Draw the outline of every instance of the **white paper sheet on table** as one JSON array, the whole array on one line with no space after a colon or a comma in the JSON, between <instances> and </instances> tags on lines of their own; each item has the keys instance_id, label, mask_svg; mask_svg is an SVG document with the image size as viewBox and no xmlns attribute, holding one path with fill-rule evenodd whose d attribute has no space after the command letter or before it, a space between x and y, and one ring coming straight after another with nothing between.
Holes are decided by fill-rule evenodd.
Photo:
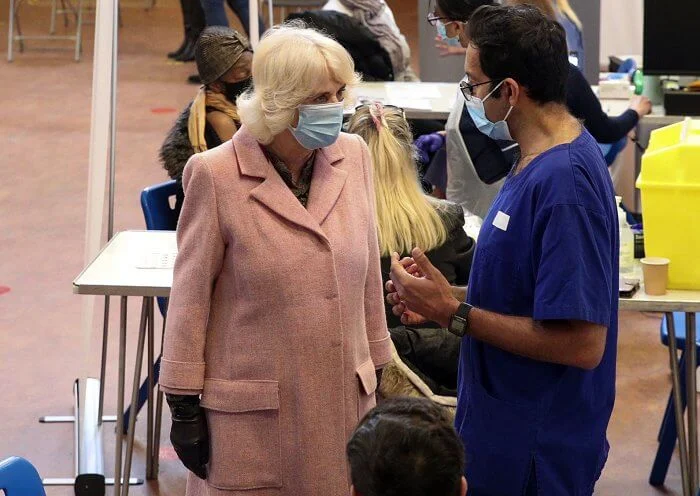
<instances>
[{"instance_id":1,"label":"white paper sheet on table","mask_svg":"<svg viewBox=\"0 0 700 496\"><path fill-rule=\"evenodd\" d=\"M437 99L441 98L441 93L437 85L426 83L420 83L392 84L390 83L385 85L387 97L388 101L392 103L399 100L426 99Z\"/></svg>"},{"instance_id":2,"label":"white paper sheet on table","mask_svg":"<svg viewBox=\"0 0 700 496\"><path fill-rule=\"evenodd\" d=\"M432 104L430 100L421 98L398 98L394 99L382 98L378 98L365 94L361 94L357 96L355 103L356 106L373 102L377 102L386 105L391 105L403 108L405 110L410 110L429 111L433 110ZM352 113L349 109L347 113Z\"/></svg>"},{"instance_id":3,"label":"white paper sheet on table","mask_svg":"<svg viewBox=\"0 0 700 496\"><path fill-rule=\"evenodd\" d=\"M138 259L135 266L140 269L173 269L174 267L177 252L152 252L150 253L142 254Z\"/></svg>"},{"instance_id":4,"label":"white paper sheet on table","mask_svg":"<svg viewBox=\"0 0 700 496\"><path fill-rule=\"evenodd\" d=\"M415 98L406 98L402 99L390 99L387 103L394 106L402 108L405 110L419 110L432 111L432 106L431 101L427 99Z\"/></svg>"}]
</instances>

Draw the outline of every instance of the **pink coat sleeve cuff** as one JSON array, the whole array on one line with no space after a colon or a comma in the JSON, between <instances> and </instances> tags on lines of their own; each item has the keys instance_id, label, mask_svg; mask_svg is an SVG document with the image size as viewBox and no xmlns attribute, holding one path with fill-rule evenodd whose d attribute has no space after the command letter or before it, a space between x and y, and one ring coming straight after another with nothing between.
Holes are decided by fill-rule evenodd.
<instances>
[{"instance_id":1,"label":"pink coat sleeve cuff","mask_svg":"<svg viewBox=\"0 0 700 496\"><path fill-rule=\"evenodd\" d=\"M391 361L392 357L391 352L391 340L389 334L387 333L385 338L377 341L369 341L369 348L371 357L376 369L382 368Z\"/></svg>"},{"instance_id":2,"label":"pink coat sleeve cuff","mask_svg":"<svg viewBox=\"0 0 700 496\"><path fill-rule=\"evenodd\" d=\"M166 392L170 392L184 394L183 391L200 393L203 389L204 385L205 363L187 362L181 362L173 361L162 358L160 371L159 382L162 388Z\"/></svg>"}]
</instances>

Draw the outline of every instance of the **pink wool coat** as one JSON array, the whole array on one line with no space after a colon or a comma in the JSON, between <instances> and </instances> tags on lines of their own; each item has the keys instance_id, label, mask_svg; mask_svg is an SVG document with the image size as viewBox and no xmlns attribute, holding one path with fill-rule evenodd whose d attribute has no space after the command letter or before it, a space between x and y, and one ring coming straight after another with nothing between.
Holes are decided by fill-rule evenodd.
<instances>
[{"instance_id":1,"label":"pink wool coat","mask_svg":"<svg viewBox=\"0 0 700 496\"><path fill-rule=\"evenodd\" d=\"M163 391L178 394L202 394L201 403L206 410L210 434L210 462L207 482L189 473L186 495L237 496L348 496L349 479L344 446L360 417L375 405L376 369L390 362L390 340L385 321L370 158L365 143L357 136L342 134L336 143L317 152L306 210L266 159L258 143L244 125L228 143L192 157L184 171L185 198L177 233L179 248L169 306L160 380Z\"/></svg>"}]
</instances>

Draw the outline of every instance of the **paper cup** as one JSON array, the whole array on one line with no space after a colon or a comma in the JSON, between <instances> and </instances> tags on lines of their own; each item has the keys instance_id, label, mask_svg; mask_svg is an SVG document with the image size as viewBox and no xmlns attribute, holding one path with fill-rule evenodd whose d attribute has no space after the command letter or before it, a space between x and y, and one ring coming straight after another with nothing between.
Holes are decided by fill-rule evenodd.
<instances>
[{"instance_id":1,"label":"paper cup","mask_svg":"<svg viewBox=\"0 0 700 496\"><path fill-rule=\"evenodd\" d=\"M658 296L666 294L668 279L668 269L670 262L668 258L654 257L648 257L641 260L643 272L645 288L645 292L649 295Z\"/></svg>"}]
</instances>

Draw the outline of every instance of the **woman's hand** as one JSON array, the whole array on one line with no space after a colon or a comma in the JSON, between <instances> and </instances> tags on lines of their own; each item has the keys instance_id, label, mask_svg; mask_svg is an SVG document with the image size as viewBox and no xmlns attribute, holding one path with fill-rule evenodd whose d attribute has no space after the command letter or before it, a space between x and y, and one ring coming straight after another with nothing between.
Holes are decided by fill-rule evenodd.
<instances>
[{"instance_id":1,"label":"woman's hand","mask_svg":"<svg viewBox=\"0 0 700 496\"><path fill-rule=\"evenodd\" d=\"M651 113L652 109L652 104L649 98L641 95L633 96L630 102L630 108L638 114L640 118Z\"/></svg>"},{"instance_id":2,"label":"woman's hand","mask_svg":"<svg viewBox=\"0 0 700 496\"><path fill-rule=\"evenodd\" d=\"M418 152L419 156L419 160L421 163L426 165L430 163L431 159L438 150L445 145L445 134L438 132L419 136L414 142L414 145Z\"/></svg>"},{"instance_id":3,"label":"woman's hand","mask_svg":"<svg viewBox=\"0 0 700 496\"><path fill-rule=\"evenodd\" d=\"M209 439L208 426L205 413L199 404L199 397L195 395L176 395L166 394L166 399L171 410L172 422L170 436L171 442L178 457L185 467L201 479L207 480L207 464L209 460Z\"/></svg>"},{"instance_id":4,"label":"woman's hand","mask_svg":"<svg viewBox=\"0 0 700 496\"><path fill-rule=\"evenodd\" d=\"M435 37L435 42L436 42L435 46L440 56L443 57L458 55L464 56L466 53L466 48L459 46L453 46L448 44L443 40L439 37Z\"/></svg>"}]
</instances>

